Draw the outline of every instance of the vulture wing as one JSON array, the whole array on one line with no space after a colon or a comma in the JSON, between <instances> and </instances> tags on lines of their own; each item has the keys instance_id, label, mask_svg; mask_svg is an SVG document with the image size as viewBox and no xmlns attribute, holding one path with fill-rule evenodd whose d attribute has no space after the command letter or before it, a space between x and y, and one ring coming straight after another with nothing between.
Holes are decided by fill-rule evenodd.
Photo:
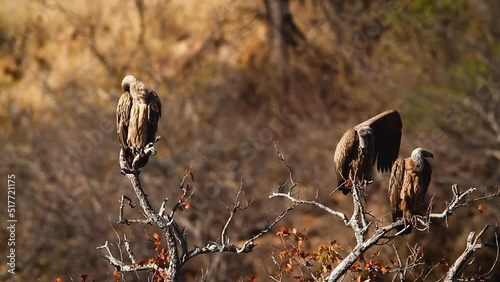
<instances>
[{"instance_id":1,"label":"vulture wing","mask_svg":"<svg viewBox=\"0 0 500 282\"><path fill-rule=\"evenodd\" d=\"M390 179L389 184L389 195L392 213L393 222L404 216L403 215L400 205L401 201L401 190L403 186L404 181L405 167L405 160L402 158L397 158L392 167Z\"/></svg>"},{"instance_id":2,"label":"vulture wing","mask_svg":"<svg viewBox=\"0 0 500 282\"><path fill-rule=\"evenodd\" d=\"M372 128L374 136L375 148L373 161L377 163L377 170L381 172L386 172L390 170L393 163L397 158L399 154L402 132L402 121L399 113L394 110L388 110L371 118L368 120L356 126L355 129L359 127L368 125Z\"/></svg>"},{"instance_id":3,"label":"vulture wing","mask_svg":"<svg viewBox=\"0 0 500 282\"><path fill-rule=\"evenodd\" d=\"M158 123L159 119L161 116L161 102L157 94L153 91L152 90L149 94L149 98L147 112L148 110L148 116L147 143L149 143L153 142L156 136L155 137L158 127Z\"/></svg>"},{"instance_id":4,"label":"vulture wing","mask_svg":"<svg viewBox=\"0 0 500 282\"><path fill-rule=\"evenodd\" d=\"M357 135L354 129L350 128L344 134L341 138L336 147L334 155L334 161L336 168L336 170L338 185L339 186L347 180L349 176L349 165L352 159L356 158L357 156L356 152L357 148Z\"/></svg>"},{"instance_id":5,"label":"vulture wing","mask_svg":"<svg viewBox=\"0 0 500 282\"><path fill-rule=\"evenodd\" d=\"M130 112L132 105L132 97L128 92L124 92L121 96L119 100L116 112L117 132L119 138L119 142L122 148L124 149L128 148L127 140L128 128L129 124Z\"/></svg>"},{"instance_id":6,"label":"vulture wing","mask_svg":"<svg viewBox=\"0 0 500 282\"><path fill-rule=\"evenodd\" d=\"M418 207L423 204L428 188L429 185L431 180L432 168L430 164L427 160L424 160L424 165L422 173L419 181L421 181L421 186L420 184L421 189L422 190L418 191L418 195L417 202L418 200L417 207ZM415 211L418 212L418 209Z\"/></svg>"}]
</instances>

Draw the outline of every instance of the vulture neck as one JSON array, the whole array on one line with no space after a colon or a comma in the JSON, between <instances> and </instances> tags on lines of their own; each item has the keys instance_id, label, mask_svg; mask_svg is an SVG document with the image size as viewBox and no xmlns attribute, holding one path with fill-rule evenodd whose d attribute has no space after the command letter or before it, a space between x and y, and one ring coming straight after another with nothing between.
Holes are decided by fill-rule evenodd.
<instances>
[{"instance_id":1,"label":"vulture neck","mask_svg":"<svg viewBox=\"0 0 500 282\"><path fill-rule=\"evenodd\" d=\"M132 97L140 103L147 103L147 99L149 95L149 91L145 88L145 86L142 82L138 82L134 85L133 85L130 93L132 94Z\"/></svg>"},{"instance_id":2,"label":"vulture neck","mask_svg":"<svg viewBox=\"0 0 500 282\"><path fill-rule=\"evenodd\" d=\"M373 151L374 143L371 138L364 137L358 136L358 141L359 151L365 153L365 154Z\"/></svg>"}]
</instances>

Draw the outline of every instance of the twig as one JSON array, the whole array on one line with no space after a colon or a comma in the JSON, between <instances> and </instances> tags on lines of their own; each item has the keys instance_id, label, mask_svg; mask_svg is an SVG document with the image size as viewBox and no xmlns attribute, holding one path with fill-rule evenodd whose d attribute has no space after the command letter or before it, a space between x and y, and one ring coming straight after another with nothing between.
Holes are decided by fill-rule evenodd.
<instances>
[{"instance_id":1,"label":"twig","mask_svg":"<svg viewBox=\"0 0 500 282\"><path fill-rule=\"evenodd\" d=\"M221 235L221 243L224 244L230 244L230 242L228 238L226 238L227 233L227 229L233 218L237 212L238 210L242 209L240 199L241 194L243 190L243 176L240 181L240 185L239 189L235 198L235 201L233 205L233 209L230 211L230 215L227 220L222 230Z\"/></svg>"},{"instance_id":2,"label":"twig","mask_svg":"<svg viewBox=\"0 0 500 282\"><path fill-rule=\"evenodd\" d=\"M278 155L278 156L287 169L289 174L289 179L291 183L289 188L289 192L288 192L291 196L293 193L293 189L295 188L298 183L296 183L293 179L293 171L286 161L284 157L283 153L280 152L277 145L277 142L273 140L273 144Z\"/></svg>"},{"instance_id":3,"label":"twig","mask_svg":"<svg viewBox=\"0 0 500 282\"><path fill-rule=\"evenodd\" d=\"M315 206L329 213L334 216L339 217L347 226L349 223L349 219L346 214L342 213L343 212L336 211L322 204L315 201L297 199L292 196L288 193L271 193L269 197L270 198L284 197L285 198L291 201L292 203L300 205L310 205Z\"/></svg>"}]
</instances>

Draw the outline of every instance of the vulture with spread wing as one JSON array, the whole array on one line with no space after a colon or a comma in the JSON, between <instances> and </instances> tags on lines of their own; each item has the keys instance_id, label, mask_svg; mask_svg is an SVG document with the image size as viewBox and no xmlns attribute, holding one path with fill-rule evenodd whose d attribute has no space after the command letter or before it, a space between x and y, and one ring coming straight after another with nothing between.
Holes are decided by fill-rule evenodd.
<instances>
[{"instance_id":1,"label":"vulture with spread wing","mask_svg":"<svg viewBox=\"0 0 500 282\"><path fill-rule=\"evenodd\" d=\"M347 130L341 138L337 145L334 156L334 160L336 167L336 171L339 190L346 194L351 191L352 181L372 180L372 168L376 163L378 171L383 172L389 171L393 163L397 159L399 153L402 131L402 123L401 118L398 112L394 110L388 110L373 117Z\"/></svg>"},{"instance_id":2,"label":"vulture with spread wing","mask_svg":"<svg viewBox=\"0 0 500 282\"><path fill-rule=\"evenodd\" d=\"M389 194L392 212L392 217L394 222L401 218L411 221L412 216L419 214L420 206L423 204L426 193L431 180L432 169L430 164L425 158L433 158L433 154L421 148L417 148L412 152L411 157L405 159L399 158L395 161L392 167L389 185ZM412 227L410 224L404 234L410 234ZM399 231L404 229L400 227Z\"/></svg>"},{"instance_id":3,"label":"vulture with spread wing","mask_svg":"<svg viewBox=\"0 0 500 282\"><path fill-rule=\"evenodd\" d=\"M132 166L134 158L143 151L147 144L154 142L158 126L158 122L161 115L161 103L158 96L154 91L150 91L145 87L144 83L138 80L134 76L128 75L122 80L121 86L124 92L121 96L119 100L116 113L117 131L121 148L121 153L127 164L129 169L136 170L146 165L150 156L143 156L140 162L135 164L135 167Z\"/></svg>"}]
</instances>

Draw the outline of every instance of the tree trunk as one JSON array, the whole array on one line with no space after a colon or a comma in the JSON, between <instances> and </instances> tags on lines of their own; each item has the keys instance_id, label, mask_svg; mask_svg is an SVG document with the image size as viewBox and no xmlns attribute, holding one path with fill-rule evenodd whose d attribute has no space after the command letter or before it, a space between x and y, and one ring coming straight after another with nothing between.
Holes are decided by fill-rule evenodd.
<instances>
[{"instance_id":1,"label":"tree trunk","mask_svg":"<svg viewBox=\"0 0 500 282\"><path fill-rule=\"evenodd\" d=\"M289 5L289 0L264 0L268 24L269 59L269 66L273 66L275 71L272 75L278 83L278 88L276 94L272 99L273 107L277 106L276 103L283 103L289 88L289 77L287 69L288 65L288 56L287 45L285 35L285 20L287 16L290 16Z\"/></svg>"}]
</instances>

